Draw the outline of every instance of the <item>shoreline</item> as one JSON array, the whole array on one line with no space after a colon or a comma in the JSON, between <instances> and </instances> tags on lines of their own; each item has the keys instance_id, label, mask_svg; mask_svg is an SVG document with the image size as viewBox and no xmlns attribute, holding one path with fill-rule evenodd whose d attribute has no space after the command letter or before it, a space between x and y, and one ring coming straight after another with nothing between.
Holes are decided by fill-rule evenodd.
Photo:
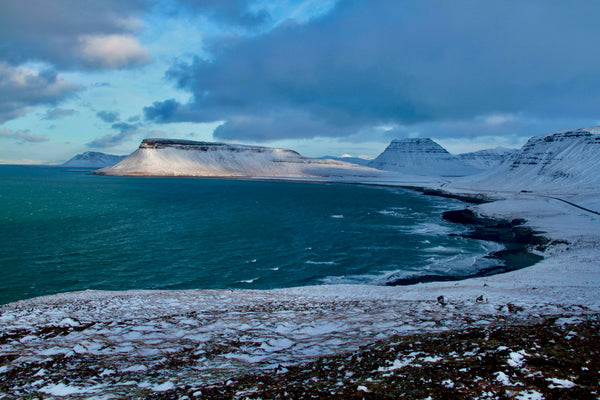
<instances>
[{"instance_id":1,"label":"shoreline","mask_svg":"<svg viewBox=\"0 0 600 400\"><path fill-rule=\"evenodd\" d=\"M586 328L585 321L600 315L599 284L600 242L594 225L583 231L578 221L591 217L548 199L531 199L527 197L478 204L468 211L454 210L448 218L466 221L477 219L480 225L478 235L489 235L499 220L505 220L505 235L537 236L530 232L545 231L544 258L532 266L504 273L449 282L439 281L402 286L338 285L301 287L263 291L237 290L139 291L115 292L88 291L67 293L25 300L0 306L0 370L9 380L0 391L28 395L32 393L68 393L80 397L104 395L168 398L170 394L187 394L192 398L201 397L215 387L236 387L240 390L225 398L252 398L262 388L239 386L240 378L274 376L282 386L301 375L301 365L322 366L353 352L359 357L376 360L372 352L383 340L409 338L407 344L416 346L434 335L459 332L466 327L489 333L497 326L516 327L554 318L572 318L569 326ZM392 384L383 382L379 388L357 381L350 388L366 398L370 392L358 391L358 385L377 392ZM322 369L316 384L335 376ZM410 367L420 377L424 362L414 363ZM537 341L547 337L544 329L532 333ZM374 369L394 366L396 361L389 359ZM393 376L406 370L399 368L382 371ZM500 352L504 363L510 354ZM522 230L522 219L527 219L526 229ZM497 382L493 374L487 382ZM548 378L567 379L562 375Z\"/></svg>"}]
</instances>

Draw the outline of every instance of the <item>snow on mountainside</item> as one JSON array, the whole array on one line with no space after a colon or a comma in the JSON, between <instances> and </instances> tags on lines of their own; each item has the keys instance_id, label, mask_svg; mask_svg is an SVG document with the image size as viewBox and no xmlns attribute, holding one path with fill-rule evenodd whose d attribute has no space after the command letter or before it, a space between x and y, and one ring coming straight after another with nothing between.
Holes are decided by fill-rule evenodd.
<instances>
[{"instance_id":1,"label":"snow on mountainside","mask_svg":"<svg viewBox=\"0 0 600 400\"><path fill-rule=\"evenodd\" d=\"M307 158L291 150L232 144L164 139L144 139L138 149L132 154L114 166L101 169L95 173L106 175L184 176L243 177L374 177L380 176L381 172L373 169L339 161Z\"/></svg>"},{"instance_id":2,"label":"snow on mountainside","mask_svg":"<svg viewBox=\"0 0 600 400\"><path fill-rule=\"evenodd\" d=\"M111 166L117 163L126 157L124 156L111 155L99 152L85 152L75 156L67 161L60 166L64 167L87 168L101 168Z\"/></svg>"},{"instance_id":3,"label":"snow on mountainside","mask_svg":"<svg viewBox=\"0 0 600 400\"><path fill-rule=\"evenodd\" d=\"M390 144L378 157L368 164L371 167L384 170L401 172L405 174L431 176L462 176L469 175L481 172L481 170L466 164L451 154L441 146L429 138L419 139L395 139Z\"/></svg>"},{"instance_id":4,"label":"snow on mountainside","mask_svg":"<svg viewBox=\"0 0 600 400\"><path fill-rule=\"evenodd\" d=\"M488 170L499 165L511 155L517 151L517 149L511 149L500 147L492 149L488 149L455 155L457 158L465 163L482 170Z\"/></svg>"},{"instance_id":5,"label":"snow on mountainside","mask_svg":"<svg viewBox=\"0 0 600 400\"><path fill-rule=\"evenodd\" d=\"M531 138L521 149L501 165L475 177L470 181L466 178L457 180L452 186L468 186L474 188L482 188L500 190L516 190L561 193L578 193L592 191L597 192L600 187L600 127L594 127L556 132Z\"/></svg>"},{"instance_id":6,"label":"snow on mountainside","mask_svg":"<svg viewBox=\"0 0 600 400\"><path fill-rule=\"evenodd\" d=\"M326 156L322 157L319 157L319 159L327 159L340 161L359 165L364 166L368 166L368 165L372 160L356 157L345 157Z\"/></svg>"}]
</instances>

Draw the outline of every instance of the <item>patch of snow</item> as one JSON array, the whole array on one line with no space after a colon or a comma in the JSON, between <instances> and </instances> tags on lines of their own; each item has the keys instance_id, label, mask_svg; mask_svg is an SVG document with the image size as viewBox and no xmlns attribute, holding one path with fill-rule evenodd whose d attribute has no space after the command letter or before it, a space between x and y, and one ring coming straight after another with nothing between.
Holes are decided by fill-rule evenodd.
<instances>
[{"instance_id":1,"label":"patch of snow","mask_svg":"<svg viewBox=\"0 0 600 400\"><path fill-rule=\"evenodd\" d=\"M63 319L56 325L63 327L75 327L80 326L80 323L77 321L71 318L68 317Z\"/></svg>"},{"instance_id":2,"label":"patch of snow","mask_svg":"<svg viewBox=\"0 0 600 400\"><path fill-rule=\"evenodd\" d=\"M147 371L148 369L148 367L140 364L141 365L133 365L129 367L122 370L122 372L138 372Z\"/></svg>"},{"instance_id":3,"label":"patch of snow","mask_svg":"<svg viewBox=\"0 0 600 400\"><path fill-rule=\"evenodd\" d=\"M452 380L448 379L441 382L441 384L445 387L450 389L454 388L455 384Z\"/></svg>"},{"instance_id":4,"label":"patch of snow","mask_svg":"<svg viewBox=\"0 0 600 400\"><path fill-rule=\"evenodd\" d=\"M569 380L556 378L547 378L545 379L549 381L552 383L548 386L550 389L555 388L571 388L577 386L575 383Z\"/></svg>"},{"instance_id":5,"label":"patch of snow","mask_svg":"<svg viewBox=\"0 0 600 400\"><path fill-rule=\"evenodd\" d=\"M509 378L504 372L500 371L493 374L496 375L496 380L502 384L506 386L511 386L513 385Z\"/></svg>"},{"instance_id":6,"label":"patch of snow","mask_svg":"<svg viewBox=\"0 0 600 400\"><path fill-rule=\"evenodd\" d=\"M175 386L172 382L168 381L158 385L152 386L152 390L156 392L158 392L167 391L172 389L176 387Z\"/></svg>"},{"instance_id":7,"label":"patch of snow","mask_svg":"<svg viewBox=\"0 0 600 400\"><path fill-rule=\"evenodd\" d=\"M528 391L523 391L517 394L518 395L514 398L517 400L544 400L545 398L542 394L534 390L526 390Z\"/></svg>"},{"instance_id":8,"label":"patch of snow","mask_svg":"<svg viewBox=\"0 0 600 400\"><path fill-rule=\"evenodd\" d=\"M93 392L97 390L100 386L88 387L89 388L65 385L63 382L56 384L50 384L43 387L39 389L40 392L51 395L60 397L74 395L83 394Z\"/></svg>"},{"instance_id":9,"label":"patch of snow","mask_svg":"<svg viewBox=\"0 0 600 400\"><path fill-rule=\"evenodd\" d=\"M426 362L438 362L442 360L443 360L443 358L438 356L428 356L423 358L419 361Z\"/></svg>"},{"instance_id":10,"label":"patch of snow","mask_svg":"<svg viewBox=\"0 0 600 400\"><path fill-rule=\"evenodd\" d=\"M509 354L509 358L507 362L511 367L518 368L522 367L524 362L525 356L529 356L528 355L524 350L521 350L517 352L512 352Z\"/></svg>"}]
</instances>

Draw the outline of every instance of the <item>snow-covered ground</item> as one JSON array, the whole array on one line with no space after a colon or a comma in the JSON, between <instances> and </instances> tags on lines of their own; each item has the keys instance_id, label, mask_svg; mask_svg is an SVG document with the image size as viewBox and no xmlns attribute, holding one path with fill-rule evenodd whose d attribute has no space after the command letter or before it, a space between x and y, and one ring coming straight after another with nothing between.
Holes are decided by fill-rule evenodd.
<instances>
[{"instance_id":1,"label":"snow-covered ground","mask_svg":"<svg viewBox=\"0 0 600 400\"><path fill-rule=\"evenodd\" d=\"M485 187L475 177L457 182L431 179L418 182L414 179L389 181L362 179L363 183L425 186L455 194L482 194L497 201L470 207L475 213L498 218L524 218L530 227L544 233L551 241L544 253L544 260L534 266L508 273L456 282L438 282L408 286L382 287L362 285L317 286L265 291L220 290L100 292L91 291L55 295L13 303L0 307L0 379L12 379L10 393L23 394L37 392L52 396L123 396L139 390L163 391L181 385L226 379L233 374L269 369L342 351L355 350L361 345L396 334L436 331L506 322L514 323L535 321L546 316L559 315L563 317L600 313L600 190L587 186L574 190L566 185L554 187L549 191L534 187L529 193L505 185L498 191L492 184Z\"/></svg>"}]
</instances>

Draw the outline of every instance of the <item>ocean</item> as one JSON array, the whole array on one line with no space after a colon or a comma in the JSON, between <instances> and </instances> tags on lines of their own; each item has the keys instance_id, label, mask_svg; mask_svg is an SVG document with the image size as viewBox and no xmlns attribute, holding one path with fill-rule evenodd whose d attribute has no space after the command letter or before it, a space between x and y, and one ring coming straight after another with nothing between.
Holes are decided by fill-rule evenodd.
<instances>
[{"instance_id":1,"label":"ocean","mask_svg":"<svg viewBox=\"0 0 600 400\"><path fill-rule=\"evenodd\" d=\"M96 176L85 170L72 170L56 167L1 165L0 174L0 304L43 295L91 289L106 290L151 289L267 289L309 285L352 283L382 285L390 275L408 277L424 275L459 276L470 274L492 262L483 256L502 247L498 244L458 236L464 227L442 220L443 211L465 207L459 200L433 197L400 188L339 184L223 179L128 177Z\"/></svg>"}]
</instances>

